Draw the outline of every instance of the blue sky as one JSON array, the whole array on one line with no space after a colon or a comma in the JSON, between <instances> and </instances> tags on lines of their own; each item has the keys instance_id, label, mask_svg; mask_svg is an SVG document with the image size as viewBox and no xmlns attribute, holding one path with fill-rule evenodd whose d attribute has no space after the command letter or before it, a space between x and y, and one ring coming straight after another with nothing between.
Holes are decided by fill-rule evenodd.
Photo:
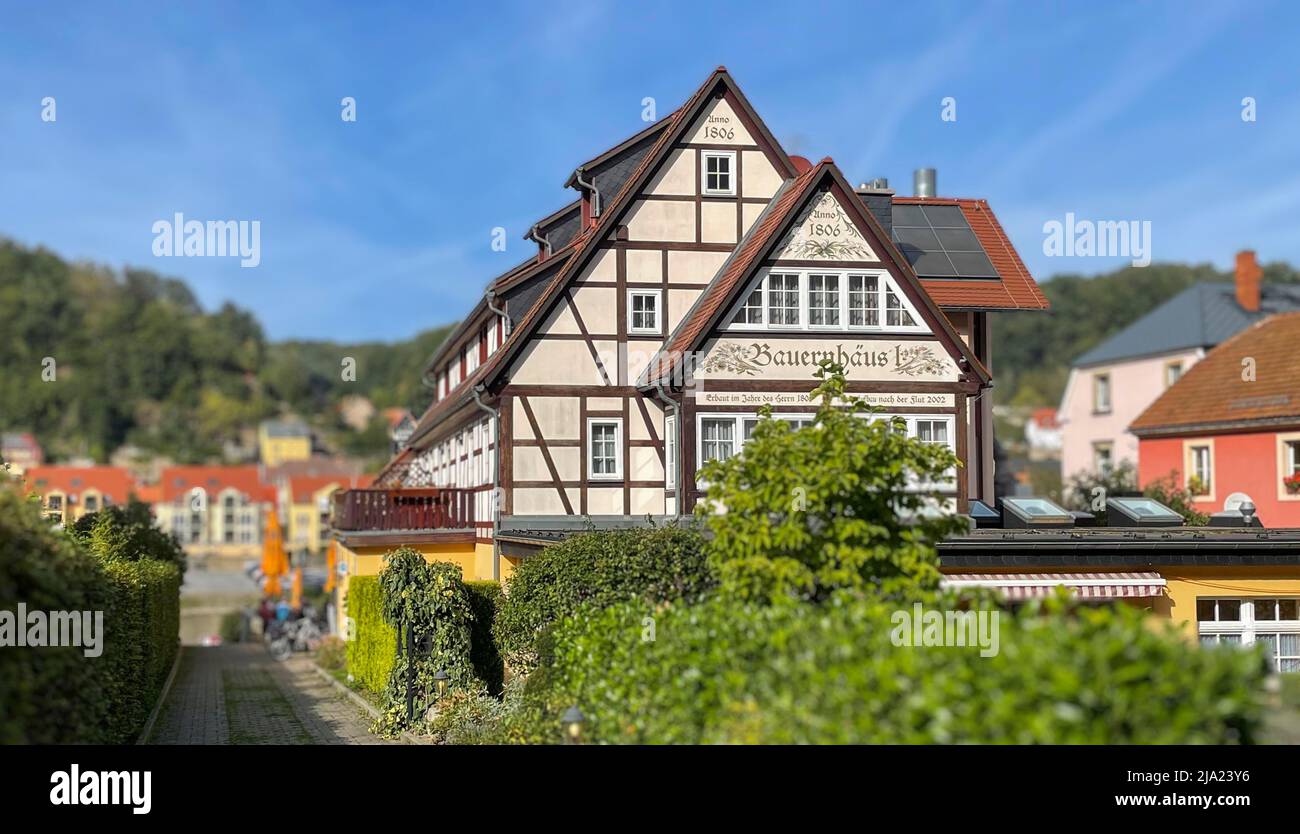
<instances>
[{"instance_id":1,"label":"blue sky","mask_svg":"<svg viewBox=\"0 0 1300 834\"><path fill-rule=\"evenodd\" d=\"M116 267L136 265L185 278L209 308L228 298L256 313L272 338L397 339L458 318L474 303L489 278L528 256L527 226L575 197L561 186L574 166L641 128L641 99L654 96L661 115L678 106L718 64L726 64L786 150L815 160L830 154L853 181L882 176L908 194L914 167L936 166L941 195L987 197L1035 276L1111 270L1127 259L1048 258L1042 251L1044 222L1064 219L1151 220L1154 260L1229 264L1237 248L1255 247L1263 260L1300 260L1300 115L1295 56L1300 11L1288 3L681 3L458 4L445 10L421 3L138 3L53 6L5 1L0 32L0 235ZM246 270L235 259L154 257L152 224L179 211L192 218L260 220L262 264ZM492 251L491 233L499 225L509 232L507 252ZM357 122L339 119L344 95L357 99ZM41 121L41 99L56 98L57 122ZM939 118L947 95L958 102L955 123ZM1256 99L1257 121L1243 122L1241 99Z\"/></svg>"}]
</instances>

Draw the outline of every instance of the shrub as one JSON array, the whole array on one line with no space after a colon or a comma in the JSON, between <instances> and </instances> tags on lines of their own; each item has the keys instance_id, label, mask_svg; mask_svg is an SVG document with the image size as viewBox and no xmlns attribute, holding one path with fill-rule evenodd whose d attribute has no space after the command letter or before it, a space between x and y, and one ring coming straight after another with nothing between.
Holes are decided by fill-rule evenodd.
<instances>
[{"instance_id":1,"label":"shrub","mask_svg":"<svg viewBox=\"0 0 1300 834\"><path fill-rule=\"evenodd\" d=\"M936 588L940 577L935 543L966 526L960 516L933 512L940 484L951 484L959 463L948 447L910 438L891 421L862 419L876 410L847 392L843 367L823 359L816 374L822 381L811 395L820 401L812 429L797 430L765 408L742 452L726 460L707 462L700 473L710 499L697 507L713 534L708 546L710 562L728 594L751 599L793 598L821 600L838 588L871 588L887 594Z\"/></svg>"},{"instance_id":2,"label":"shrub","mask_svg":"<svg viewBox=\"0 0 1300 834\"><path fill-rule=\"evenodd\" d=\"M1262 712L1257 696L1266 673L1261 653L1207 649L1183 641L1166 626L1157 630L1144 614L1126 606L1066 608L1061 601L1000 614L999 653L989 658L973 648L906 648L891 642L899 610L894 603L840 592L821 605L740 603L718 598L693 606L663 606L629 603L572 617L554 630L554 659L529 677L525 717L534 736L559 740L559 715L574 703L586 714L585 738L600 743L1247 743L1254 740ZM951 597L926 596L929 608L944 610L956 603ZM645 640L645 617L655 618L655 640Z\"/></svg>"},{"instance_id":3,"label":"shrub","mask_svg":"<svg viewBox=\"0 0 1300 834\"><path fill-rule=\"evenodd\" d=\"M703 539L697 530L669 524L664 527L580 533L522 562L508 581L504 599L497 612L493 626L497 646L513 672L525 672L537 662L536 641L545 628L586 604L597 608L632 599L657 601L698 598L717 584L705 559Z\"/></svg>"},{"instance_id":4,"label":"shrub","mask_svg":"<svg viewBox=\"0 0 1300 834\"><path fill-rule=\"evenodd\" d=\"M102 566L109 600L105 608L104 662L106 696L111 708L107 718L108 740L114 743L132 743L157 701L176 655L179 629L179 606L180 570L174 563L149 560L135 561L109 561Z\"/></svg>"},{"instance_id":5,"label":"shrub","mask_svg":"<svg viewBox=\"0 0 1300 834\"><path fill-rule=\"evenodd\" d=\"M500 582L488 580L465 582L472 612L471 627L471 660L475 673L484 683L490 695L498 696L502 690L504 672L502 658L493 635L493 625L502 597Z\"/></svg>"},{"instance_id":6,"label":"shrub","mask_svg":"<svg viewBox=\"0 0 1300 834\"><path fill-rule=\"evenodd\" d=\"M320 641L315 658L316 664L329 671L337 671L345 668L347 661L347 644L339 637L329 634Z\"/></svg>"},{"instance_id":7,"label":"shrub","mask_svg":"<svg viewBox=\"0 0 1300 834\"><path fill-rule=\"evenodd\" d=\"M148 559L109 558L82 547L76 535L59 535L40 516L38 505L20 498L13 490L0 488L0 605L0 609L15 611L19 602L30 610L103 612L102 654L87 658L82 647L34 647L0 650L0 743L126 743L134 740L155 704L175 657L179 627L179 568L173 563Z\"/></svg>"},{"instance_id":8,"label":"shrub","mask_svg":"<svg viewBox=\"0 0 1300 834\"><path fill-rule=\"evenodd\" d=\"M126 506L116 505L82 516L69 528L73 537L106 562L152 560L174 563L183 576L186 569L186 556L179 542L173 534L164 532L155 525L149 505L132 499Z\"/></svg>"},{"instance_id":9,"label":"shrub","mask_svg":"<svg viewBox=\"0 0 1300 834\"><path fill-rule=\"evenodd\" d=\"M445 562L428 563L420 552L408 547L402 547L387 553L378 580L383 593L384 619L397 633L397 653L383 693L382 713L374 728L382 734L389 735L410 725L410 717L420 721L432 705L437 693L434 674L445 671L451 690L482 691L483 683L475 674L470 656L472 608L459 565ZM411 703L412 717L408 715L408 699Z\"/></svg>"},{"instance_id":10,"label":"shrub","mask_svg":"<svg viewBox=\"0 0 1300 834\"><path fill-rule=\"evenodd\" d=\"M352 679L366 690L376 694L383 693L396 655L396 631L383 618L383 596L377 576L354 576L349 582L345 603L352 632L347 643L347 670Z\"/></svg>"}]
</instances>

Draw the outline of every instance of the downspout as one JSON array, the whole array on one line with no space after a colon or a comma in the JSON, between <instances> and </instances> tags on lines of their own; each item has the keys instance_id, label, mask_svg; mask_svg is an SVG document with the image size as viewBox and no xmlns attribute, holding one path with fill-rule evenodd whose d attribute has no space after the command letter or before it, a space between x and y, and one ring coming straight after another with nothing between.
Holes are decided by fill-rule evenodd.
<instances>
[{"instance_id":1,"label":"downspout","mask_svg":"<svg viewBox=\"0 0 1300 834\"><path fill-rule=\"evenodd\" d=\"M575 169L574 176L575 182L580 186L588 189L592 192L591 209L591 216L594 218L599 216L601 212L601 195L593 180L585 182L582 178L585 173L583 167Z\"/></svg>"},{"instance_id":2,"label":"downspout","mask_svg":"<svg viewBox=\"0 0 1300 834\"><path fill-rule=\"evenodd\" d=\"M534 224L525 237L539 244L542 254L542 259L553 254L551 245L547 236L544 236L539 233L539 224Z\"/></svg>"},{"instance_id":3,"label":"downspout","mask_svg":"<svg viewBox=\"0 0 1300 834\"><path fill-rule=\"evenodd\" d=\"M488 414L492 420L494 435L494 458L492 470L493 544L493 580L500 582L500 562L499 543L500 515L498 505L499 472L501 461L501 440L499 410L495 410L486 405L481 398L482 393L487 389L484 383L477 383L472 390L473 400L478 408Z\"/></svg>"},{"instance_id":4,"label":"downspout","mask_svg":"<svg viewBox=\"0 0 1300 834\"><path fill-rule=\"evenodd\" d=\"M681 516L683 511L682 479L683 475L681 463L682 453L682 429L680 411L680 405L669 397L663 387L662 380L658 379L655 382L655 394L672 412L674 424L676 458L674 462L674 480L673 485L675 500L676 515Z\"/></svg>"},{"instance_id":5,"label":"downspout","mask_svg":"<svg viewBox=\"0 0 1300 834\"><path fill-rule=\"evenodd\" d=\"M485 302L490 312L499 316L504 320L504 324L502 342L510 335L512 328L512 321L506 310L494 306L494 301L496 297L496 291L490 288L485 291Z\"/></svg>"}]
</instances>

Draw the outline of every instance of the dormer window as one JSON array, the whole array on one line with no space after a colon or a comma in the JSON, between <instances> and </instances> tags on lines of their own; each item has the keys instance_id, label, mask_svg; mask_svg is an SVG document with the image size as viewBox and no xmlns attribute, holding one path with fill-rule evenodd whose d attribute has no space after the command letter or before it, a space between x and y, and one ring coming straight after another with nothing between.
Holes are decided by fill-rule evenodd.
<instances>
[{"instance_id":1,"label":"dormer window","mask_svg":"<svg viewBox=\"0 0 1300 834\"><path fill-rule=\"evenodd\" d=\"M736 156L734 152L704 151L702 155L703 164L702 169L703 178L702 187L702 193L706 195L734 196L736 192L735 185L735 168Z\"/></svg>"}]
</instances>

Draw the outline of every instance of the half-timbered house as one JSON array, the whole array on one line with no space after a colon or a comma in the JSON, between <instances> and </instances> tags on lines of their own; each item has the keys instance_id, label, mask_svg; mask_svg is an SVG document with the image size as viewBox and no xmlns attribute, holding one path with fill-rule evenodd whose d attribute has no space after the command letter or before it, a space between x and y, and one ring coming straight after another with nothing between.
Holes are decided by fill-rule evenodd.
<instances>
[{"instance_id":1,"label":"half-timbered house","mask_svg":"<svg viewBox=\"0 0 1300 834\"><path fill-rule=\"evenodd\" d=\"M431 360L424 378L437 397L372 490L350 491L337 497L336 530L354 570L377 568L378 553L396 543L411 543L432 556L460 561L468 578L499 578L532 551L586 525L613 526L690 513L702 494L694 474L703 461L739 453L762 405L795 422L810 417L817 361L829 355L846 367L850 390L903 420L917 438L950 446L963 464L948 487L949 500L962 510L969 499L992 501L993 479L989 313L1046 307L1046 302L984 200L898 196L879 183L854 189L828 157L815 165L785 152L726 70L721 67L674 113L575 169L567 183L580 197L529 229L537 254L490 282L482 299Z\"/></svg>"}]
</instances>

